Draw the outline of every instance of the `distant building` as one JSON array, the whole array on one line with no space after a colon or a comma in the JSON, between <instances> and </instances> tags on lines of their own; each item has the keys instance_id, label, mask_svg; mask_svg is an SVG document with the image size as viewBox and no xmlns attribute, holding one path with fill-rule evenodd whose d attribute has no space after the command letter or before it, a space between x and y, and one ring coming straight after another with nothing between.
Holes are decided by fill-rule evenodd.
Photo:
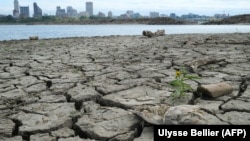
<instances>
[{"instance_id":1,"label":"distant building","mask_svg":"<svg viewBox=\"0 0 250 141\"><path fill-rule=\"evenodd\" d=\"M65 9L61 9L60 5L59 7L58 5L56 9L57 9L56 12L56 16L58 17L62 17L60 18L66 17L66 13Z\"/></svg>"},{"instance_id":2,"label":"distant building","mask_svg":"<svg viewBox=\"0 0 250 141\"><path fill-rule=\"evenodd\" d=\"M29 16L29 6L20 6L20 17L23 18L28 18Z\"/></svg>"},{"instance_id":3,"label":"distant building","mask_svg":"<svg viewBox=\"0 0 250 141\"><path fill-rule=\"evenodd\" d=\"M14 0L14 5L13 16L14 18L18 18L20 14L19 11L19 4L18 0Z\"/></svg>"},{"instance_id":4,"label":"distant building","mask_svg":"<svg viewBox=\"0 0 250 141\"><path fill-rule=\"evenodd\" d=\"M89 17L88 12L84 11L85 12L80 12L78 13L78 17Z\"/></svg>"},{"instance_id":5,"label":"distant building","mask_svg":"<svg viewBox=\"0 0 250 141\"><path fill-rule=\"evenodd\" d=\"M93 2L86 2L86 13L87 11L89 16L93 16Z\"/></svg>"},{"instance_id":6,"label":"distant building","mask_svg":"<svg viewBox=\"0 0 250 141\"><path fill-rule=\"evenodd\" d=\"M180 17L180 18L185 19L197 19L201 18L201 16L197 14L189 13L190 14L185 14Z\"/></svg>"},{"instance_id":7,"label":"distant building","mask_svg":"<svg viewBox=\"0 0 250 141\"><path fill-rule=\"evenodd\" d=\"M134 13L133 11L129 10L126 12L128 18L131 18Z\"/></svg>"},{"instance_id":8,"label":"distant building","mask_svg":"<svg viewBox=\"0 0 250 141\"><path fill-rule=\"evenodd\" d=\"M169 17L172 18L177 18L176 14L175 13L171 13Z\"/></svg>"},{"instance_id":9,"label":"distant building","mask_svg":"<svg viewBox=\"0 0 250 141\"><path fill-rule=\"evenodd\" d=\"M110 10L108 13L108 17L111 18L113 17L113 14Z\"/></svg>"},{"instance_id":10,"label":"distant building","mask_svg":"<svg viewBox=\"0 0 250 141\"><path fill-rule=\"evenodd\" d=\"M107 17L106 16L103 12L99 12L98 15L98 17L103 18Z\"/></svg>"},{"instance_id":11,"label":"distant building","mask_svg":"<svg viewBox=\"0 0 250 141\"><path fill-rule=\"evenodd\" d=\"M119 18L124 19L128 19L129 18L127 14L121 14L119 17Z\"/></svg>"},{"instance_id":12,"label":"distant building","mask_svg":"<svg viewBox=\"0 0 250 141\"><path fill-rule=\"evenodd\" d=\"M68 6L67 9L67 16L70 17L77 17L77 10L75 8L74 10L72 6Z\"/></svg>"},{"instance_id":13,"label":"distant building","mask_svg":"<svg viewBox=\"0 0 250 141\"><path fill-rule=\"evenodd\" d=\"M133 13L135 14L131 15L131 18L136 19L143 17L139 14L141 13Z\"/></svg>"},{"instance_id":14,"label":"distant building","mask_svg":"<svg viewBox=\"0 0 250 141\"><path fill-rule=\"evenodd\" d=\"M222 18L220 19L224 18L229 17L229 13L228 15L224 14L215 14L214 17L219 19Z\"/></svg>"},{"instance_id":15,"label":"distant building","mask_svg":"<svg viewBox=\"0 0 250 141\"><path fill-rule=\"evenodd\" d=\"M160 17L167 17L167 15L165 14L161 14Z\"/></svg>"},{"instance_id":16,"label":"distant building","mask_svg":"<svg viewBox=\"0 0 250 141\"><path fill-rule=\"evenodd\" d=\"M159 13L157 12L150 12L150 18L155 18L159 17Z\"/></svg>"},{"instance_id":17,"label":"distant building","mask_svg":"<svg viewBox=\"0 0 250 141\"><path fill-rule=\"evenodd\" d=\"M39 7L38 6L36 2L34 2L33 5L34 10L34 14L33 17L42 17L42 9Z\"/></svg>"}]
</instances>

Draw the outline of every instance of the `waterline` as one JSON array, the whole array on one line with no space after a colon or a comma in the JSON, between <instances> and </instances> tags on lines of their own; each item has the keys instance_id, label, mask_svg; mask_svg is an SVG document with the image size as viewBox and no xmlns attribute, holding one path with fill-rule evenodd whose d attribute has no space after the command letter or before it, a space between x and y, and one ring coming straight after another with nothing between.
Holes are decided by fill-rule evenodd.
<instances>
[{"instance_id":1,"label":"waterline","mask_svg":"<svg viewBox=\"0 0 250 141\"><path fill-rule=\"evenodd\" d=\"M26 39L30 36L39 36L39 38L51 38L74 37L84 37L99 36L122 35L141 35L143 30L155 31L159 29L164 29L166 32L166 34L190 34L199 33L203 34L212 33L250 33L250 25L0 25L0 40Z\"/></svg>"}]
</instances>

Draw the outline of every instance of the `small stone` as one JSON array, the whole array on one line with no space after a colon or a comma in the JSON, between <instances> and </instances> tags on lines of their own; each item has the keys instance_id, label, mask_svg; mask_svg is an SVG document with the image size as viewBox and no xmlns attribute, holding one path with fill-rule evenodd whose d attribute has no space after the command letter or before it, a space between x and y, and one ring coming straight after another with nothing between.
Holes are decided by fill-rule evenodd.
<instances>
[{"instance_id":1,"label":"small stone","mask_svg":"<svg viewBox=\"0 0 250 141\"><path fill-rule=\"evenodd\" d=\"M32 40L38 40L40 38L37 36L30 36L29 39Z\"/></svg>"},{"instance_id":2,"label":"small stone","mask_svg":"<svg viewBox=\"0 0 250 141\"><path fill-rule=\"evenodd\" d=\"M209 96L215 98L225 95L230 94L233 92L233 89L231 85L225 82L220 82L222 83L212 84L206 85L202 85L197 88L197 92L199 92L207 96Z\"/></svg>"}]
</instances>

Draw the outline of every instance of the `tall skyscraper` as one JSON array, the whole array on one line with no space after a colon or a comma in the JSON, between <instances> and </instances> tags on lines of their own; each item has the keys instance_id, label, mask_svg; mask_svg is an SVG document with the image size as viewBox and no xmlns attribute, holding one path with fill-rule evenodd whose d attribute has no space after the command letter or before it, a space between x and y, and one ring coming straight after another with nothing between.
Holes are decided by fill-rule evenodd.
<instances>
[{"instance_id":1,"label":"tall skyscraper","mask_svg":"<svg viewBox=\"0 0 250 141\"><path fill-rule=\"evenodd\" d=\"M18 0L14 0L14 5L13 16L14 18L18 18L19 16L19 4Z\"/></svg>"},{"instance_id":2,"label":"tall skyscraper","mask_svg":"<svg viewBox=\"0 0 250 141\"><path fill-rule=\"evenodd\" d=\"M28 18L29 16L29 6L20 6L20 17L23 18Z\"/></svg>"},{"instance_id":3,"label":"tall skyscraper","mask_svg":"<svg viewBox=\"0 0 250 141\"><path fill-rule=\"evenodd\" d=\"M111 18L113 17L113 15L111 11L108 12L108 17Z\"/></svg>"},{"instance_id":4,"label":"tall skyscraper","mask_svg":"<svg viewBox=\"0 0 250 141\"><path fill-rule=\"evenodd\" d=\"M36 2L34 2L33 5L34 10L34 14L33 17L41 17L42 15L42 9L39 7L38 6Z\"/></svg>"},{"instance_id":5,"label":"tall skyscraper","mask_svg":"<svg viewBox=\"0 0 250 141\"><path fill-rule=\"evenodd\" d=\"M157 12L150 12L150 18L155 18L159 17L159 13Z\"/></svg>"},{"instance_id":6,"label":"tall skyscraper","mask_svg":"<svg viewBox=\"0 0 250 141\"><path fill-rule=\"evenodd\" d=\"M93 2L86 2L86 12L90 15L88 16L93 16Z\"/></svg>"},{"instance_id":7,"label":"tall skyscraper","mask_svg":"<svg viewBox=\"0 0 250 141\"><path fill-rule=\"evenodd\" d=\"M61 9L60 5L59 7L58 5L56 9L58 9L56 11L56 15L57 17L61 17L62 18L67 16L66 13L65 9Z\"/></svg>"},{"instance_id":8,"label":"tall skyscraper","mask_svg":"<svg viewBox=\"0 0 250 141\"><path fill-rule=\"evenodd\" d=\"M67 16L70 17L77 17L77 10L72 7L73 6L68 6L67 9Z\"/></svg>"}]
</instances>

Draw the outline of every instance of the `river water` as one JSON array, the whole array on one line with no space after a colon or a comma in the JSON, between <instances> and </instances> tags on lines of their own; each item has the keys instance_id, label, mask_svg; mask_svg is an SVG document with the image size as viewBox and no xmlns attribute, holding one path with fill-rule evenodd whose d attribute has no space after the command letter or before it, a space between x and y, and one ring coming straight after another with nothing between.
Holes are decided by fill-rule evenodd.
<instances>
[{"instance_id":1,"label":"river water","mask_svg":"<svg viewBox=\"0 0 250 141\"><path fill-rule=\"evenodd\" d=\"M166 34L187 34L200 33L204 34L209 33L250 33L250 25L0 25L0 41L4 40L23 39L27 39L31 36L39 36L39 38L51 38L74 37L85 37L98 36L121 35L141 35L143 30L149 30L154 32L159 29L165 29Z\"/></svg>"}]
</instances>

